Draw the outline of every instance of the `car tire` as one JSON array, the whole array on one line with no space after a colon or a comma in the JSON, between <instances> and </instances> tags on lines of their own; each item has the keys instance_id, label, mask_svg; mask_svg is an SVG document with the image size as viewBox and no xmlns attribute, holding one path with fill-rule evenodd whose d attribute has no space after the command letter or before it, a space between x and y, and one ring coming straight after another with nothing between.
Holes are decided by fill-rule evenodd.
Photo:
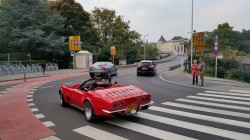
<instances>
[{"instance_id":1,"label":"car tire","mask_svg":"<svg viewBox=\"0 0 250 140\"><path fill-rule=\"evenodd\" d=\"M60 90L59 94L60 96L60 100L61 106L65 107L68 106L68 103L66 103L62 92Z\"/></svg>"},{"instance_id":2,"label":"car tire","mask_svg":"<svg viewBox=\"0 0 250 140\"><path fill-rule=\"evenodd\" d=\"M137 73L137 76L141 76L141 74Z\"/></svg>"},{"instance_id":3,"label":"car tire","mask_svg":"<svg viewBox=\"0 0 250 140\"><path fill-rule=\"evenodd\" d=\"M91 123L95 122L97 117L96 116L92 106L90 102L88 101L87 100L84 104L84 111L85 117L88 122L93 122Z\"/></svg>"}]
</instances>

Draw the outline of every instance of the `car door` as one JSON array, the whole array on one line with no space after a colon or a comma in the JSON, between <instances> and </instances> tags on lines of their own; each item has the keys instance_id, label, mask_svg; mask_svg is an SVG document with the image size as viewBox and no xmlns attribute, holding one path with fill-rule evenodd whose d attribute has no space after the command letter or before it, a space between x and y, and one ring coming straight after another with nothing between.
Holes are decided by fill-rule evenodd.
<instances>
[{"instance_id":1,"label":"car door","mask_svg":"<svg viewBox=\"0 0 250 140\"><path fill-rule=\"evenodd\" d=\"M83 107L83 102L85 98L85 91L81 89L77 89L79 88L75 89L72 89L71 94L71 98L70 99L72 104L73 104L79 107Z\"/></svg>"}]
</instances>

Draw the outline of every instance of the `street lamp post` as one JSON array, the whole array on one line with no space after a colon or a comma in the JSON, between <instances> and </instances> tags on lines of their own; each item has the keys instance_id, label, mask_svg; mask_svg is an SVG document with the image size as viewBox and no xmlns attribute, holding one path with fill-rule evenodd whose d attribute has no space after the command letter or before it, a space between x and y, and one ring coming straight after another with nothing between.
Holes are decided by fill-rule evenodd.
<instances>
[{"instance_id":1,"label":"street lamp post","mask_svg":"<svg viewBox=\"0 0 250 140\"><path fill-rule=\"evenodd\" d=\"M192 1L192 10L191 23L191 60L190 64L192 64L189 66L192 66L193 52L193 0Z\"/></svg>"},{"instance_id":2,"label":"street lamp post","mask_svg":"<svg viewBox=\"0 0 250 140\"><path fill-rule=\"evenodd\" d=\"M146 58L145 54L145 50L146 42L145 37L149 35L144 35L144 61Z\"/></svg>"}]
</instances>

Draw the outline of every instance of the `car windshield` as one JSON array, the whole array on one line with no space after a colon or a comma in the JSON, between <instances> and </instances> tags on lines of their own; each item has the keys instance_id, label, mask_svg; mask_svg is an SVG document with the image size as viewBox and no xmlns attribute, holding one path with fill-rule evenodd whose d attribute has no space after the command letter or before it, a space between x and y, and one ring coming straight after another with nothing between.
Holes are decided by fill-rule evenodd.
<instances>
[{"instance_id":1,"label":"car windshield","mask_svg":"<svg viewBox=\"0 0 250 140\"><path fill-rule=\"evenodd\" d=\"M95 67L108 66L108 63L106 62L97 62L92 65Z\"/></svg>"},{"instance_id":2,"label":"car windshield","mask_svg":"<svg viewBox=\"0 0 250 140\"><path fill-rule=\"evenodd\" d=\"M140 62L140 66L150 66L151 64L151 62Z\"/></svg>"},{"instance_id":3,"label":"car windshield","mask_svg":"<svg viewBox=\"0 0 250 140\"><path fill-rule=\"evenodd\" d=\"M97 87L106 87L110 86L112 81L110 77L103 77L105 78L101 78L91 79L86 81L80 86L81 87L79 88L84 90L85 88L89 89L88 88L95 83Z\"/></svg>"}]
</instances>

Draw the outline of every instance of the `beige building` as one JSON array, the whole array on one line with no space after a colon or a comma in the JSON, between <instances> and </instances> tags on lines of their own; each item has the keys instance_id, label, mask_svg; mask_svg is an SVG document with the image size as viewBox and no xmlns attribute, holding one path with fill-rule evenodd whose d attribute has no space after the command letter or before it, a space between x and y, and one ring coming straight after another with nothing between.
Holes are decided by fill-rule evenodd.
<instances>
[{"instance_id":1,"label":"beige building","mask_svg":"<svg viewBox=\"0 0 250 140\"><path fill-rule=\"evenodd\" d=\"M184 54L184 41L183 43L184 39L180 36L176 36L171 39L172 40L166 41L163 36L162 34L161 36L157 43L157 48L159 51L159 53L161 56L168 55L175 53Z\"/></svg>"}]
</instances>

